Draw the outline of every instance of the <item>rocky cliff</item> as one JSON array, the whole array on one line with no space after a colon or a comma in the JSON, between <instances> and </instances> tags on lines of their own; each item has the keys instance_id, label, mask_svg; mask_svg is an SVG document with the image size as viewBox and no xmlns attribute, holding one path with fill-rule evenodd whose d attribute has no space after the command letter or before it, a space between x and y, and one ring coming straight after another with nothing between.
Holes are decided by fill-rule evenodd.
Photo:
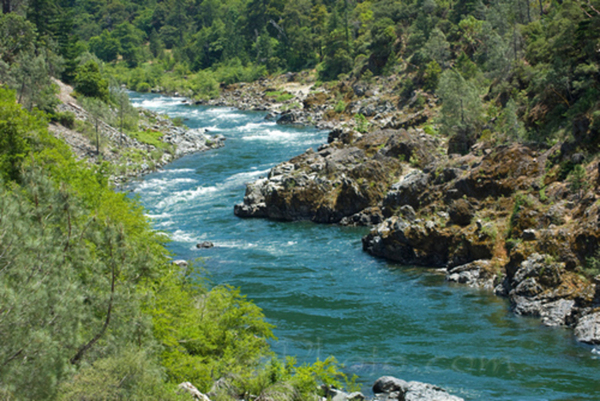
<instances>
[{"instance_id":1,"label":"rocky cliff","mask_svg":"<svg viewBox=\"0 0 600 401\"><path fill-rule=\"evenodd\" d=\"M597 255L600 242L599 170L597 159L577 152L571 143L560 143L552 147L538 144L502 144L480 140L469 147L465 155L454 154L456 143L428 134L431 130L424 124L434 113L429 100L418 104L394 98L391 90L347 85L345 110L336 116L332 111L332 101L325 90L305 96L302 109L284 114L284 122L315 122L322 127L333 127L327 143L274 167L268 177L249 184L243 202L235 206L235 214L241 217L263 217L280 220L311 220L316 222L374 226L363 240L363 249L370 254L403 264L446 268L447 280L490 289L510 300L513 311L518 314L539 317L545 325L573 326L578 340L591 343L600 343L600 277L600 259ZM347 119L348 108L367 116L368 129L360 131L360 121Z\"/></svg>"}]
</instances>

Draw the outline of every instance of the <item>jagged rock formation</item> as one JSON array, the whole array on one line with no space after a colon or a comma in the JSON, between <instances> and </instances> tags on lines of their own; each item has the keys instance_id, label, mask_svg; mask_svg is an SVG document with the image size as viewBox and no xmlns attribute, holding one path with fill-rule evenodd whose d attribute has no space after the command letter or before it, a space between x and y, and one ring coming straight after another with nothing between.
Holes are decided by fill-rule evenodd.
<instances>
[{"instance_id":1,"label":"jagged rock formation","mask_svg":"<svg viewBox=\"0 0 600 401\"><path fill-rule=\"evenodd\" d=\"M268 177L257 181L248 185L243 203L236 205L234 211L239 217L265 217L278 220L310 220L320 223L338 223L344 219L347 224L362 224L371 222L371 215L376 220L381 218L381 214L376 208L383 199L392 182L402 174L403 167L402 160L414 159L424 163L432 159L431 155L437 144L437 139L414 130L380 130L365 135L349 130L335 130L330 135L328 144L321 146L317 152L311 149L303 154L273 168Z\"/></svg>"},{"instance_id":2,"label":"jagged rock formation","mask_svg":"<svg viewBox=\"0 0 600 401\"><path fill-rule=\"evenodd\" d=\"M556 148L547 149L515 144L476 151L462 157L454 157L433 163L394 184L382 203L382 212L387 218L363 238L363 249L373 255L406 264L447 267L447 281L493 289L500 295L508 297L515 313L541 318L543 324L551 326L563 325L578 327L576 338L589 343L600 342L600 327L594 313L600 303L595 284L582 274L600 243L599 206L595 203L597 187L586 193L572 191L560 174L560 165L548 169L550 159L558 153ZM586 167L588 179L597 183L598 172L593 164Z\"/></svg>"}]
</instances>

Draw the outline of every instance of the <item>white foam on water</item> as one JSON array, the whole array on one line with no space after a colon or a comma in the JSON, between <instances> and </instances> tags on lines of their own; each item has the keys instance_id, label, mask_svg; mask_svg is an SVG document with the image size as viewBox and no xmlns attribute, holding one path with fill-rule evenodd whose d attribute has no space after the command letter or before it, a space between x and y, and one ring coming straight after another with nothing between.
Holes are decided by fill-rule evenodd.
<instances>
[{"instance_id":1,"label":"white foam on water","mask_svg":"<svg viewBox=\"0 0 600 401\"><path fill-rule=\"evenodd\" d=\"M182 230L177 230L169 234L169 235L172 240L177 242L192 243L197 243L203 240L202 236L195 236L194 234L186 232Z\"/></svg>"},{"instance_id":2,"label":"white foam on water","mask_svg":"<svg viewBox=\"0 0 600 401\"><path fill-rule=\"evenodd\" d=\"M273 129L269 129L242 137L243 140L252 141L276 142L280 143L293 142L298 142L296 141L307 139L303 133L290 131L284 131Z\"/></svg>"},{"instance_id":3,"label":"white foam on water","mask_svg":"<svg viewBox=\"0 0 600 401\"><path fill-rule=\"evenodd\" d=\"M264 128L266 127L272 127L276 126L276 122L264 122L258 123L250 122L245 125L241 127L238 127L237 130L243 132L249 132L266 129Z\"/></svg>"},{"instance_id":4,"label":"white foam on water","mask_svg":"<svg viewBox=\"0 0 600 401\"><path fill-rule=\"evenodd\" d=\"M144 191L155 195L160 194L162 189L174 186L180 184L185 184L196 183L197 181L193 179L189 178L155 178L140 182L134 190L134 192L139 192Z\"/></svg>"},{"instance_id":5,"label":"white foam on water","mask_svg":"<svg viewBox=\"0 0 600 401\"><path fill-rule=\"evenodd\" d=\"M237 109L230 107L216 107L212 108L213 107L206 109L205 112L206 114L219 115L230 112L233 112L237 110Z\"/></svg>"},{"instance_id":6,"label":"white foam on water","mask_svg":"<svg viewBox=\"0 0 600 401\"><path fill-rule=\"evenodd\" d=\"M159 223L155 223L154 226L158 228L160 227L163 228L167 228L172 226L176 223L174 221L170 220L166 221L164 221Z\"/></svg>"},{"instance_id":7,"label":"white foam on water","mask_svg":"<svg viewBox=\"0 0 600 401\"><path fill-rule=\"evenodd\" d=\"M158 109L178 105L182 104L182 102L186 98L162 97L158 97L151 99L145 99L140 102L136 101L134 102L134 106L139 107L150 109Z\"/></svg>"},{"instance_id":8,"label":"white foam on water","mask_svg":"<svg viewBox=\"0 0 600 401\"><path fill-rule=\"evenodd\" d=\"M245 242L239 241L225 241L216 243L214 245L224 248L249 249L252 248L256 248L258 245L254 243Z\"/></svg>"},{"instance_id":9,"label":"white foam on water","mask_svg":"<svg viewBox=\"0 0 600 401\"><path fill-rule=\"evenodd\" d=\"M155 214L146 214L146 218L147 217L154 220L162 219L166 219L172 216L170 213L163 212L165 213Z\"/></svg>"},{"instance_id":10,"label":"white foam on water","mask_svg":"<svg viewBox=\"0 0 600 401\"><path fill-rule=\"evenodd\" d=\"M170 174L190 173L197 171L194 169L186 168L182 168L180 169L174 169L162 170L161 173Z\"/></svg>"},{"instance_id":11,"label":"white foam on water","mask_svg":"<svg viewBox=\"0 0 600 401\"><path fill-rule=\"evenodd\" d=\"M243 184L253 180L260 176L266 176L269 172L271 168L266 168L268 169L238 173L231 176L227 178L225 182L227 186Z\"/></svg>"},{"instance_id":12,"label":"white foam on water","mask_svg":"<svg viewBox=\"0 0 600 401\"><path fill-rule=\"evenodd\" d=\"M218 186L203 187L201 186L191 190L186 190L175 192L169 196L166 197L156 205L156 209L164 209L178 203L191 201L200 197L207 194L213 193L219 190Z\"/></svg>"}]
</instances>

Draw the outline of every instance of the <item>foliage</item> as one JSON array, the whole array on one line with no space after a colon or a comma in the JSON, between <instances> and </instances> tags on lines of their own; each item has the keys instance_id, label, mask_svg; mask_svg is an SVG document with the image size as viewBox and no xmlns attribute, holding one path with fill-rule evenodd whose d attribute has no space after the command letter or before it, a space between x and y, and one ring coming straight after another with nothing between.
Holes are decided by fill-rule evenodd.
<instances>
[{"instance_id":1,"label":"foliage","mask_svg":"<svg viewBox=\"0 0 600 401\"><path fill-rule=\"evenodd\" d=\"M369 126L370 125L368 121L364 115L362 114L356 114L354 117L356 125L356 130L361 133L364 133L368 132Z\"/></svg>"},{"instance_id":2,"label":"foliage","mask_svg":"<svg viewBox=\"0 0 600 401\"><path fill-rule=\"evenodd\" d=\"M99 99L102 101L108 101L109 92L108 91L108 81L102 77L98 64L93 60L90 59L78 67L75 79L75 90L82 95Z\"/></svg>"},{"instance_id":3,"label":"foliage","mask_svg":"<svg viewBox=\"0 0 600 401\"><path fill-rule=\"evenodd\" d=\"M584 274L589 277L594 277L600 274L600 252L596 251L594 255L586 258L585 262L585 266L583 269Z\"/></svg>"},{"instance_id":4,"label":"foliage","mask_svg":"<svg viewBox=\"0 0 600 401\"><path fill-rule=\"evenodd\" d=\"M440 131L445 134L449 134L461 132L474 132L479 126L481 121L482 111L482 103L479 94L479 92L474 83L464 78L462 74L455 70L446 70L441 74L437 91L442 103L440 123Z\"/></svg>"},{"instance_id":5,"label":"foliage","mask_svg":"<svg viewBox=\"0 0 600 401\"><path fill-rule=\"evenodd\" d=\"M16 103L14 93L0 87L0 131L3 135L0 135L0 177L6 180L16 180L19 174L21 165L31 146L31 140L30 133L36 130L41 129L42 125L39 121L24 111L21 106Z\"/></svg>"},{"instance_id":6,"label":"foliage","mask_svg":"<svg viewBox=\"0 0 600 401\"><path fill-rule=\"evenodd\" d=\"M175 386L164 386L164 372L146 351L137 349L128 349L119 354L100 359L93 364L84 367L70 380L63 383L59 391L58 400L88 400L92 401L115 400L174 400L190 400L187 396L177 394Z\"/></svg>"},{"instance_id":7,"label":"foliage","mask_svg":"<svg viewBox=\"0 0 600 401\"><path fill-rule=\"evenodd\" d=\"M169 145L159 139L164 135L158 131L148 130L145 131L137 131L129 132L128 135L136 139L142 143L147 144L153 146L158 149L161 149L165 150Z\"/></svg>"},{"instance_id":8,"label":"foliage","mask_svg":"<svg viewBox=\"0 0 600 401\"><path fill-rule=\"evenodd\" d=\"M57 112L50 115L51 120L60 124L67 128L72 129L76 128L75 127L75 114L72 112L66 111L68 112Z\"/></svg>"},{"instance_id":9,"label":"foliage","mask_svg":"<svg viewBox=\"0 0 600 401\"><path fill-rule=\"evenodd\" d=\"M571 191L577 194L578 197L581 197L582 192L583 192L588 188L587 175L585 168L582 165L578 164L573 167L573 169L568 177L568 181L570 186Z\"/></svg>"},{"instance_id":10,"label":"foliage","mask_svg":"<svg viewBox=\"0 0 600 401\"><path fill-rule=\"evenodd\" d=\"M345 110L347 106L345 102L342 100L341 100L335 105L334 110L337 113L343 113Z\"/></svg>"}]
</instances>

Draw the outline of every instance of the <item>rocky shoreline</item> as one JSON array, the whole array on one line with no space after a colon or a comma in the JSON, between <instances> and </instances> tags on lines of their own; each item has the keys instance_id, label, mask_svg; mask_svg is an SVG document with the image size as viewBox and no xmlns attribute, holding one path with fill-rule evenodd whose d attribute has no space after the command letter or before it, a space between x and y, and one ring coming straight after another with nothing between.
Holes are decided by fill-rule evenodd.
<instances>
[{"instance_id":1,"label":"rocky shoreline","mask_svg":"<svg viewBox=\"0 0 600 401\"><path fill-rule=\"evenodd\" d=\"M371 232L363 238L363 249L370 254L402 264L444 268L447 280L492 291L509 299L513 313L540 318L544 325L572 327L578 341L600 345L600 275L591 267L600 243L599 171L597 162L569 151L566 143L551 147L534 144L495 145L481 141L471 146L465 155L456 154L457 138L446 139L432 134L428 123L435 114L435 101L422 94L419 102L394 97L394 82L356 83L339 83L334 92L323 88L312 88L288 101L301 105L294 110L282 110L283 105L264 98L267 91L289 87L291 76L280 82L261 82L228 88L222 97L207 104L230 106L248 110L270 110L269 118L277 118L279 123L309 124L330 131L328 143L274 167L267 177L248 184L243 202L235 206L234 213L240 217L256 217L287 221L310 220L319 223L372 226ZM588 184L576 191L563 170L565 165L583 167ZM334 111L341 92L346 106L340 113Z\"/></svg>"},{"instance_id":2,"label":"rocky shoreline","mask_svg":"<svg viewBox=\"0 0 600 401\"><path fill-rule=\"evenodd\" d=\"M438 386L426 383L414 381L409 382L390 376L383 376L376 380L372 387L374 397L366 397L360 392L356 392L348 393L331 386L326 385L322 385L319 390L326 396L320 400L325 401L329 400L334 401L464 401L464 399L450 394L444 389ZM203 394L189 382L184 382L179 385L179 392L190 394L195 400L204 401L210 401L216 392L213 388L208 394ZM255 399L266 400L274 399L268 395L264 396L261 395Z\"/></svg>"},{"instance_id":3,"label":"rocky shoreline","mask_svg":"<svg viewBox=\"0 0 600 401\"><path fill-rule=\"evenodd\" d=\"M161 148L151 143L146 143L129 135L125 134L102 119L99 123L101 142L100 153L97 152L95 138L82 130L68 127L57 123L51 123L48 128L55 136L64 140L71 148L77 158L95 164L106 162L111 166L109 180L115 185L119 186L133 178L139 177L157 170L177 159L186 155L223 147L226 139L221 135L209 135L205 129L190 129L184 126L178 126L169 118L148 110L140 109L138 128L141 131L160 133L158 140L162 144ZM93 121L90 113L78 104L75 98L71 96L73 89L69 86L57 81L60 89L58 110L63 113L71 113L74 117L74 125L89 123Z\"/></svg>"}]
</instances>

